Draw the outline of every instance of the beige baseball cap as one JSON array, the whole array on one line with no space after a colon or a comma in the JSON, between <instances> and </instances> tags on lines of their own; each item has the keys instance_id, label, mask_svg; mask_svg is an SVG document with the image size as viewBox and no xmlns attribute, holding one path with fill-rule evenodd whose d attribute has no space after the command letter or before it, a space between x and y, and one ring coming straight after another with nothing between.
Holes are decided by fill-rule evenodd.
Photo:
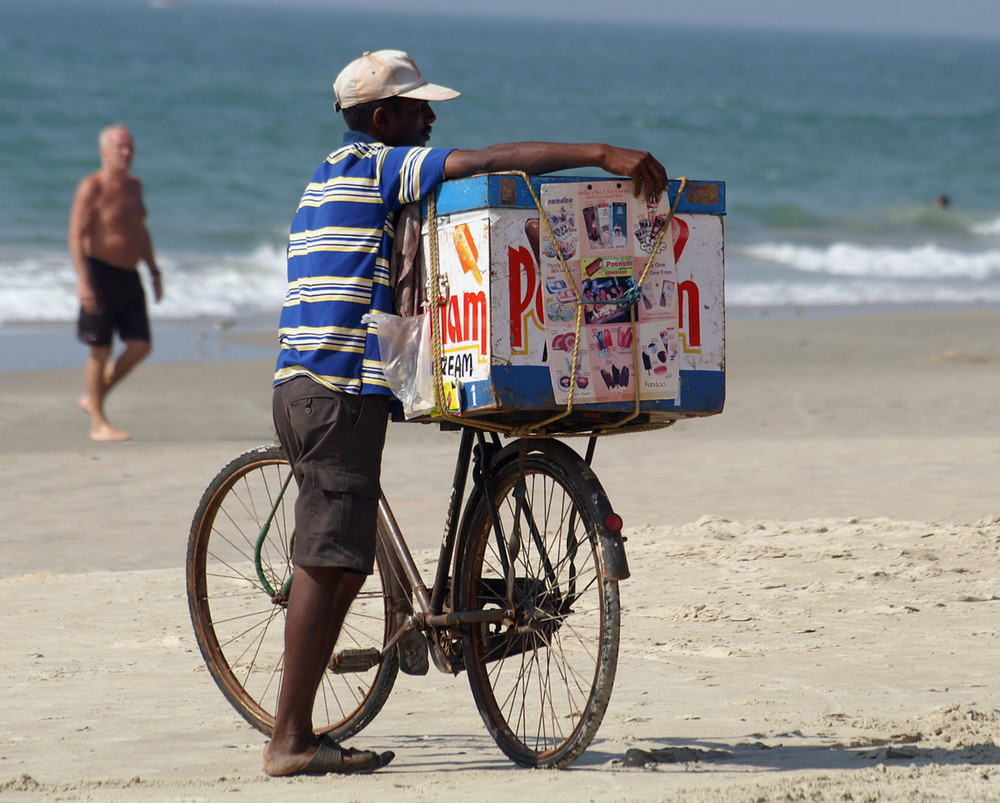
<instances>
[{"instance_id":1,"label":"beige baseball cap","mask_svg":"<svg viewBox=\"0 0 1000 803\"><path fill-rule=\"evenodd\" d=\"M343 69L333 84L336 97L335 110L339 111L359 104L396 96L428 101L443 101L458 97L460 93L449 88L426 82L413 60L407 53L397 50L381 50L374 52L366 52Z\"/></svg>"}]
</instances>

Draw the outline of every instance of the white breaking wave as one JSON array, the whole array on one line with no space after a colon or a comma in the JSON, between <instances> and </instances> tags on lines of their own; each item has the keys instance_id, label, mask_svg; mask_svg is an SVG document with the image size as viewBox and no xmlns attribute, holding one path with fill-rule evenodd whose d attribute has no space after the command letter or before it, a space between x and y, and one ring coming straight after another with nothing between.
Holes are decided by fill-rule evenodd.
<instances>
[{"instance_id":1,"label":"white breaking wave","mask_svg":"<svg viewBox=\"0 0 1000 803\"><path fill-rule=\"evenodd\" d=\"M753 258L807 273L842 277L908 279L964 279L981 281L1000 278L1000 251L965 252L947 249L935 244L930 244L905 248L871 247L849 243L835 243L825 247L805 246L785 243L755 245L741 250L741 253Z\"/></svg>"},{"instance_id":2,"label":"white breaking wave","mask_svg":"<svg viewBox=\"0 0 1000 803\"><path fill-rule=\"evenodd\" d=\"M968 288L928 281L903 285L895 282L825 281L809 283L785 281L773 282L728 282L725 293L727 306L736 307L764 307L795 306L802 307L882 305L971 304L1000 304L1000 284L970 291Z\"/></svg>"},{"instance_id":3,"label":"white breaking wave","mask_svg":"<svg viewBox=\"0 0 1000 803\"><path fill-rule=\"evenodd\" d=\"M146 289L151 319L180 320L204 318L227 319L279 310L285 294L286 280L284 252L270 246L262 246L247 254L202 254L158 253L157 260L163 276L164 299L154 304L145 266L139 268ZM63 322L75 320L78 314L75 271L66 252L50 252L39 254L9 254L0 259L0 324L19 322Z\"/></svg>"},{"instance_id":4,"label":"white breaking wave","mask_svg":"<svg viewBox=\"0 0 1000 803\"><path fill-rule=\"evenodd\" d=\"M1000 218L988 222L972 225L970 228L974 234L982 236L991 237L1000 236Z\"/></svg>"}]
</instances>

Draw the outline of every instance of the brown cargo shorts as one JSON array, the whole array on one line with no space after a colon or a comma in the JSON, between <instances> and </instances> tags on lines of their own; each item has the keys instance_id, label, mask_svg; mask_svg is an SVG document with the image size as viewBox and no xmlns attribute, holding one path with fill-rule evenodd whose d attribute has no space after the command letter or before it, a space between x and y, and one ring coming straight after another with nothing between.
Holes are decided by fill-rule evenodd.
<instances>
[{"instance_id":1,"label":"brown cargo shorts","mask_svg":"<svg viewBox=\"0 0 1000 803\"><path fill-rule=\"evenodd\" d=\"M295 510L295 536L292 559L296 565L343 568L367 574L372 574L374 564L378 502L380 495L380 472L391 398L377 395L353 395L331 390L307 377L295 377L276 386L273 393L273 416L280 443L291 464L299 489Z\"/></svg>"}]
</instances>

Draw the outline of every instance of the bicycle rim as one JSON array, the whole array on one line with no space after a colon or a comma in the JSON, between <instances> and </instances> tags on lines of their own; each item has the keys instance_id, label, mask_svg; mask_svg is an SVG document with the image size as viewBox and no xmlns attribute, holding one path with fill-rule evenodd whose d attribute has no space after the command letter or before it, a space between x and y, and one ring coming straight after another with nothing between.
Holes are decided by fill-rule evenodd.
<instances>
[{"instance_id":1,"label":"bicycle rim","mask_svg":"<svg viewBox=\"0 0 1000 803\"><path fill-rule=\"evenodd\" d=\"M585 492L584 473L590 471L580 459L537 453L526 454L522 473L516 452L501 463L494 475L494 497L504 538L496 539L488 504L481 492L472 496L461 576L462 610L484 610L507 606L507 569L511 553L504 543L520 521L521 545L514 562L513 623L470 626L465 637L465 657L471 688L487 728L503 752L518 764L536 767L565 767L582 754L596 733L608 705L616 671L620 621L618 584L600 576L595 533L597 506ZM516 489L523 476L524 499L519 506Z\"/></svg>"},{"instance_id":2,"label":"bicycle rim","mask_svg":"<svg viewBox=\"0 0 1000 803\"><path fill-rule=\"evenodd\" d=\"M270 735L281 681L284 653L284 612L292 570L291 557L297 489L287 461L277 445L248 450L224 468L206 490L192 524L187 557L187 583L189 606L197 641L213 679L236 710L254 727ZM382 662L363 672L324 673L312 714L315 731L344 739L358 732L379 712L392 688L399 665L395 650ZM380 559L374 574L369 577L346 617L336 650L382 649L387 637L387 606Z\"/></svg>"}]
</instances>

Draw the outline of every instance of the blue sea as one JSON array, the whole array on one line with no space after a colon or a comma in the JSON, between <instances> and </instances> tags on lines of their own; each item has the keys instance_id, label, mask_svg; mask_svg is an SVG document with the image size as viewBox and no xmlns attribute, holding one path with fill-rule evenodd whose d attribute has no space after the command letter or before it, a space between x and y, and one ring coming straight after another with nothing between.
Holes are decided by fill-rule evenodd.
<instances>
[{"instance_id":1,"label":"blue sea","mask_svg":"<svg viewBox=\"0 0 1000 803\"><path fill-rule=\"evenodd\" d=\"M74 274L65 244L68 215L76 183L98 165L96 133L109 122L126 122L136 139L135 174L143 180L149 225L166 286L165 301L152 307L155 333L204 327L199 354L219 331L273 327L284 290L284 241L298 199L315 166L340 140L344 124L333 111L332 80L343 65L366 49L408 49L429 79L463 91L460 100L437 105L432 145L472 148L508 140L602 141L653 151L673 176L726 181L726 313L735 316L953 305L990 305L1000 303L1000 49L995 41L683 28L659 25L487 19L475 15L396 15L391 31L383 22L330 9L138 0L3 0L0 4L0 370L35 365L78 364L83 353L69 344L77 309ZM40 351L24 355L25 331Z\"/></svg>"}]
</instances>

